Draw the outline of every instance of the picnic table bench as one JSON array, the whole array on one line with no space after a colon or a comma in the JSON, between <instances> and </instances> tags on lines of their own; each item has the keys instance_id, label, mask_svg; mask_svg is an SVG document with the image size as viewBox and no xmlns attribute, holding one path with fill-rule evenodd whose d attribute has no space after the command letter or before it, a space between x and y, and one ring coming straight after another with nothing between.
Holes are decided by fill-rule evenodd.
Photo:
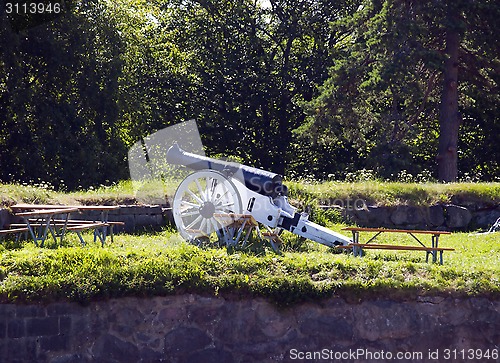
<instances>
[{"instance_id":1,"label":"picnic table bench","mask_svg":"<svg viewBox=\"0 0 500 363\"><path fill-rule=\"evenodd\" d=\"M60 205L59 208L45 209L39 209L32 211L28 211L16 213L15 215L23 218L36 246L40 241L40 245L42 248L49 233L50 232L57 244L57 237L59 237L61 242L62 242L67 227L67 223L70 213L78 211L78 209L73 207L63 208ZM59 230L57 231L53 222L55 216L62 216L64 221L65 221Z\"/></svg>"},{"instance_id":2,"label":"picnic table bench","mask_svg":"<svg viewBox=\"0 0 500 363\"><path fill-rule=\"evenodd\" d=\"M78 206L45 205L27 204L16 204L10 208L17 212L14 214L23 218L26 224L15 223L10 225L11 228L27 228L36 244L40 243L41 247L50 232L57 243L56 237L60 237L61 242L67 230L77 233L81 243L86 244L81 233L86 230L94 230L94 243L98 237L103 245L104 245L108 232L107 231L109 226L109 234L113 243L113 226L118 225L124 225L124 222L112 222L108 221L108 215L109 211L119 209L119 206ZM81 212L83 211L96 211L100 212L100 218L93 220L69 219L70 213ZM63 219L57 219L56 216L63 216Z\"/></svg>"},{"instance_id":3,"label":"picnic table bench","mask_svg":"<svg viewBox=\"0 0 500 363\"><path fill-rule=\"evenodd\" d=\"M0 241L2 241L5 236L9 234L15 234L16 236L16 242L19 240L22 233L26 233L30 230L26 227L20 226L22 227L16 228L4 229L0 230Z\"/></svg>"},{"instance_id":4,"label":"picnic table bench","mask_svg":"<svg viewBox=\"0 0 500 363\"><path fill-rule=\"evenodd\" d=\"M454 248L447 248L439 247L439 239L440 235L446 235L452 233L445 231L413 230L401 229L370 228L366 227L346 227L341 230L346 230L351 231L353 235L353 242L345 246L338 246L338 248L348 249L352 249L354 255L362 257L363 249L374 249L397 250L417 250L426 252L426 261L427 263L431 254L433 263L437 262L437 255L439 251L439 263L443 265L443 251L454 251ZM378 244L370 243L382 233L405 233L410 235L418 242L419 246L394 245L382 244ZM359 232L372 232L377 233L364 243L360 243L359 238ZM419 234L426 235L431 235L431 246L426 245L415 235Z\"/></svg>"},{"instance_id":5,"label":"picnic table bench","mask_svg":"<svg viewBox=\"0 0 500 363\"><path fill-rule=\"evenodd\" d=\"M102 246L104 246L106 236L105 229L110 224L103 222L98 222L96 223L86 223L75 225L69 225L66 230L75 232L78 236L82 245L85 245L85 242L82 236L81 232L90 229L94 229L94 244L99 237Z\"/></svg>"}]
</instances>

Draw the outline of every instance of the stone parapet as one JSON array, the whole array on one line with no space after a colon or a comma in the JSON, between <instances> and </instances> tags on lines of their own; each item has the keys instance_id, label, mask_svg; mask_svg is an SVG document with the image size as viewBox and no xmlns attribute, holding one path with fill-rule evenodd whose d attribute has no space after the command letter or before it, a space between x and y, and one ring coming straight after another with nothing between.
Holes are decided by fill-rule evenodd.
<instances>
[{"instance_id":1,"label":"stone parapet","mask_svg":"<svg viewBox=\"0 0 500 363\"><path fill-rule=\"evenodd\" d=\"M365 354L391 354L394 361L398 352L422 353L422 358L413 361L431 361L428 354L438 352L442 358L446 349L459 351L471 349L484 351L497 349L500 338L500 301L483 298L458 299L438 297L422 297L413 301L371 300L351 303L339 298L301 304L282 309L263 299L249 299L239 300L193 295L180 295L153 298L125 298L94 302L84 306L74 303L54 303L46 305L0 305L0 355L5 362L205 362L271 362L320 361L320 359L305 359L305 354L321 352L332 357L324 361L352 361L348 359L335 359L335 354L346 352L364 354L353 361L370 361Z\"/></svg>"},{"instance_id":2,"label":"stone parapet","mask_svg":"<svg viewBox=\"0 0 500 363\"><path fill-rule=\"evenodd\" d=\"M467 231L479 229L488 229L500 216L500 205L480 208L472 206L467 207L451 204L442 204L444 205L420 206L364 206L361 208L349 208L341 209L342 214L346 221L364 227L411 229L423 229L457 231ZM338 208L334 206L322 206L322 208Z\"/></svg>"}]
</instances>

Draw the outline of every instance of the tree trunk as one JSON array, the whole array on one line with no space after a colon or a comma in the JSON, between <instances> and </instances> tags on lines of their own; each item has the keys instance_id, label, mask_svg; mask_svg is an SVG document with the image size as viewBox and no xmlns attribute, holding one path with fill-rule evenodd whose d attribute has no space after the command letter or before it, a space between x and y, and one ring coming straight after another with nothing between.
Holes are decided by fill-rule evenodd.
<instances>
[{"instance_id":1,"label":"tree trunk","mask_svg":"<svg viewBox=\"0 0 500 363\"><path fill-rule=\"evenodd\" d=\"M444 80L439 120L440 126L439 142L437 159L438 165L438 179L444 182L453 182L457 180L457 151L459 124L458 103L458 67L459 61L458 57L460 41L460 35L458 30L449 24L446 35L446 52L447 58L445 62Z\"/></svg>"}]
</instances>

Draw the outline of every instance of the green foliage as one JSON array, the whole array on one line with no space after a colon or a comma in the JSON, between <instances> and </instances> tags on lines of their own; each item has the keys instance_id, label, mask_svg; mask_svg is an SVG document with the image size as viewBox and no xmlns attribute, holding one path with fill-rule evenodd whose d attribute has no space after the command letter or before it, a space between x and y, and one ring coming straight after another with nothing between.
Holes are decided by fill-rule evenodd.
<instances>
[{"instance_id":1,"label":"green foliage","mask_svg":"<svg viewBox=\"0 0 500 363\"><path fill-rule=\"evenodd\" d=\"M450 25L457 27L461 35L459 92L462 123L458 148L461 179L497 180L499 172L497 138L499 132L498 113L498 46L495 23L499 16L499 6L493 1L424 2L353 0L332 1L270 0L270 8L253 1L140 0L94 1L71 1L64 16L28 29L13 29L6 14L0 15L0 181L17 183L48 182L56 188L74 190L112 183L127 177L127 149L141 138L159 129L189 119L196 119L209 155L232 155L244 163L285 174L293 178L341 179L362 169L373 170L378 178L396 180L404 170L413 175L435 169L435 157L439 133L438 118L442 80L444 31ZM449 24L446 13L452 7L460 13L460 20Z\"/></svg>"},{"instance_id":2,"label":"green foliage","mask_svg":"<svg viewBox=\"0 0 500 363\"><path fill-rule=\"evenodd\" d=\"M114 22L107 19L107 8L98 2L78 2L69 12L55 20L17 33L10 27L4 13L0 18L0 146L1 180L29 182L39 180L49 182L57 188L63 186L73 189L125 178L124 147L118 136L118 81L122 65L120 58L123 46Z\"/></svg>"},{"instance_id":3,"label":"green foliage","mask_svg":"<svg viewBox=\"0 0 500 363\"><path fill-rule=\"evenodd\" d=\"M327 174L336 174L342 170L350 172L360 168L372 169L383 178L395 179L403 169L415 175L424 170L434 170L437 137L445 131L438 125L443 89L444 49L447 30L457 29L461 35L459 73L460 71L459 105L462 122L459 135L459 167L462 173L470 171L484 180L495 180L498 176L498 154L484 153L483 150L491 150L491 135L498 134L498 118L492 115L493 98L498 104L498 80L493 71L499 65L498 48L494 33L495 25L493 18L499 16L500 7L491 1L476 3L462 1L454 2L436 1L432 2L380 1L355 1L359 6L333 23L332 34L338 38L331 57L337 61L330 69L330 78L321 85L319 95L304 105L309 118L296 131L297 143L307 156L299 167L306 172L313 172L318 178L325 179ZM459 14L450 21L450 13ZM490 123L490 127L484 127L484 122ZM485 92L479 94L477 86Z\"/></svg>"}]
</instances>

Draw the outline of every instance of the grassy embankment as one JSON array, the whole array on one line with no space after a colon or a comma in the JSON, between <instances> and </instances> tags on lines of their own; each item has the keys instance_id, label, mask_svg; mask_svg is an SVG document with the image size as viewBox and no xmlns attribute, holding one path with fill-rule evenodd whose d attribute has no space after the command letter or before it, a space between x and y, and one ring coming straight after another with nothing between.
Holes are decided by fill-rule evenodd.
<instances>
[{"instance_id":1,"label":"grassy embankment","mask_svg":"<svg viewBox=\"0 0 500 363\"><path fill-rule=\"evenodd\" d=\"M168 230L157 234L117 235L114 243L103 248L92 244L81 248L76 235L68 235L64 247L48 244L46 248L35 248L31 242L16 243L7 241L0 249L0 302L15 302L67 300L87 302L93 299L133 295L146 296L172 294L187 292L227 296L262 296L283 304L338 295L354 301L368 297L413 298L419 295L470 296L500 297L500 239L498 234L482 235L455 233L449 236L442 236L441 245L455 248L456 252L445 252L443 266L425 263L425 253L416 251L368 251L364 258L356 258L349 254L335 253L323 246L312 242L300 243L291 235L285 236L286 245L282 255L277 255L270 250L259 246L229 253L224 249L202 249L183 243L175 232ZM0 195L3 205L16 202L61 203L111 202L122 200L133 200L133 193L122 186L83 193L62 194L40 188L30 190L17 186L1 186ZM457 191L466 191L467 198L479 198L498 203L500 197L499 184L457 185ZM384 202L402 200L407 197L394 195L394 190L419 189L420 185L395 188L388 184L385 192L380 184L376 192L372 186L367 196L385 195ZM457 197L439 186L430 185L428 190L434 190L432 198ZM413 243L406 235L387 235L386 242L397 244ZM318 214L319 220L339 232L343 225L334 224L328 214ZM355 185L346 183L331 189L338 193L341 189L356 190ZM291 184L292 193L309 186ZM330 190L331 186L319 185L319 190ZM350 198L362 196L362 190L357 194L349 193ZM327 198L339 199L341 194L335 194ZM311 198L306 190L305 202ZM325 195L315 194L321 199Z\"/></svg>"},{"instance_id":2,"label":"grassy embankment","mask_svg":"<svg viewBox=\"0 0 500 363\"><path fill-rule=\"evenodd\" d=\"M397 205L401 204L420 205L429 205L439 203L472 203L495 204L500 203L500 183L453 183L449 184L429 183L402 183L368 180L355 182L339 182L333 181L318 183L296 182L292 181L286 182L292 197L302 201L313 202L317 201L321 204L329 204L333 202L342 202L353 201L357 199L364 200L369 205ZM131 181L125 181L112 186L93 189L80 192L64 193L57 193L45 184L35 186L12 184L0 184L0 205L11 205L18 202L34 203L79 204L128 204L139 203ZM145 196L146 200L149 194L159 194L157 189L148 191L146 187ZM176 187L167 187L172 194Z\"/></svg>"}]
</instances>

